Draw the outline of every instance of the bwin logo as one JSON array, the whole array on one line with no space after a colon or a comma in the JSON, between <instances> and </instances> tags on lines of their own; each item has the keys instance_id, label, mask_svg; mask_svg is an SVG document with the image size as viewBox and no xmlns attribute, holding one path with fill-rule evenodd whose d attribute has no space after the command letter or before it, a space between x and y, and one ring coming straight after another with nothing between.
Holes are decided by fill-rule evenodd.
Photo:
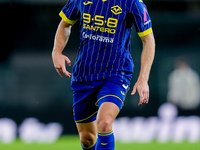
<instances>
[{"instance_id":1,"label":"bwin logo","mask_svg":"<svg viewBox=\"0 0 200 150\"><path fill-rule=\"evenodd\" d=\"M122 14L122 9L117 5L112 7L111 8L111 12L115 14L116 15L120 14L121 12Z\"/></svg>"}]
</instances>

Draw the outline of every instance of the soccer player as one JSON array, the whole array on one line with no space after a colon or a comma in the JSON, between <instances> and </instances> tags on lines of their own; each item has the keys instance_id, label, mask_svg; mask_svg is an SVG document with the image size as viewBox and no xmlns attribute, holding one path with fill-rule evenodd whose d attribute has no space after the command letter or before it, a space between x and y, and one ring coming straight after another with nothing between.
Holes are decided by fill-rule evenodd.
<instances>
[{"instance_id":1,"label":"soccer player","mask_svg":"<svg viewBox=\"0 0 200 150\"><path fill-rule=\"evenodd\" d=\"M126 94L129 88L134 66L130 51L130 45L131 29L134 26L143 44L143 49L141 57L141 67L138 79L133 88L132 95L138 92L140 97L139 104L140 105L148 103L149 99L149 91L148 80L151 67L154 58L155 48L155 43L152 28L151 20L146 7L142 0L69 0L60 13L62 19L57 29L52 56L54 65L60 77L64 74L70 78L72 75L71 83L71 87L73 91L73 103L74 117L80 138L81 143L83 150L114 150L115 145L114 136L112 129L112 123L122 108ZM62 54L62 52L67 43L71 31L71 27L75 24L78 19L80 22L80 43L76 61L74 65L72 74L66 70L65 62L70 66L71 64L70 59Z\"/></svg>"}]
</instances>

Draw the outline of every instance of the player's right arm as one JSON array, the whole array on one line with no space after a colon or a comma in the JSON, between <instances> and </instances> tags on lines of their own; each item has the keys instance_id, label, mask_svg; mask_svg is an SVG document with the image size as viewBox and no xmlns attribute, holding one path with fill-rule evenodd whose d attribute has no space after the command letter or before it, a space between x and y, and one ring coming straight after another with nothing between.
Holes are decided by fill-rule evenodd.
<instances>
[{"instance_id":1,"label":"player's right arm","mask_svg":"<svg viewBox=\"0 0 200 150\"><path fill-rule=\"evenodd\" d=\"M68 65L71 66L71 62L69 58L66 56L62 54L62 52L66 45L68 41L71 31L71 26L70 24L66 22L62 19L59 25L58 26L57 31L55 36L54 45L52 53L52 57L54 66L59 75L62 77L63 75L64 74L69 77L71 77L71 73L66 70L66 65L65 67L66 61Z\"/></svg>"}]
</instances>

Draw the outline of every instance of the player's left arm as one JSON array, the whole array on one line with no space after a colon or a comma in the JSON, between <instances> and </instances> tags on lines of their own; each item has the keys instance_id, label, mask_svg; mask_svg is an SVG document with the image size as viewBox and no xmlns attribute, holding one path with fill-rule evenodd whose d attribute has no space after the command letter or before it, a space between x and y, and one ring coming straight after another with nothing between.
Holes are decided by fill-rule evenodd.
<instances>
[{"instance_id":1,"label":"player's left arm","mask_svg":"<svg viewBox=\"0 0 200 150\"><path fill-rule=\"evenodd\" d=\"M155 41L154 36L152 31L151 33L145 36L141 37L141 38L143 45L143 50L141 56L141 64L140 73L138 79L133 88L131 95L133 95L138 91L140 98L139 104L137 105L141 105L147 103L148 103L149 99L149 88L148 81L151 68L154 59L155 51Z\"/></svg>"}]
</instances>

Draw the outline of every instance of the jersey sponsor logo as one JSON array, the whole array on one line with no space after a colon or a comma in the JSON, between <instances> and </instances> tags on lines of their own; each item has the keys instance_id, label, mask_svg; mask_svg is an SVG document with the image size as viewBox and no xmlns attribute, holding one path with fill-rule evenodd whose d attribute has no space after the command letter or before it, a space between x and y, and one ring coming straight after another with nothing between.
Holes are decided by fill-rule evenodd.
<instances>
[{"instance_id":1,"label":"jersey sponsor logo","mask_svg":"<svg viewBox=\"0 0 200 150\"><path fill-rule=\"evenodd\" d=\"M128 89L129 86L124 84L122 86L126 89Z\"/></svg>"},{"instance_id":2,"label":"jersey sponsor logo","mask_svg":"<svg viewBox=\"0 0 200 150\"><path fill-rule=\"evenodd\" d=\"M101 143L101 145L107 145L109 143Z\"/></svg>"},{"instance_id":3,"label":"jersey sponsor logo","mask_svg":"<svg viewBox=\"0 0 200 150\"><path fill-rule=\"evenodd\" d=\"M115 34L116 30L115 28L116 28L118 23L118 19L110 17L109 18L105 18L105 17L100 15L96 15L92 17L91 14L87 13L83 13L83 28L86 29L92 30L95 31L105 32L113 34ZM92 23L94 25L89 25ZM104 26L106 25L107 27Z\"/></svg>"},{"instance_id":4,"label":"jersey sponsor logo","mask_svg":"<svg viewBox=\"0 0 200 150\"><path fill-rule=\"evenodd\" d=\"M95 35L89 34L89 35L84 32L82 33L82 37L86 39L87 38L91 40L99 41L100 42L113 43L114 39L115 38L104 37L106 36Z\"/></svg>"},{"instance_id":5,"label":"jersey sponsor logo","mask_svg":"<svg viewBox=\"0 0 200 150\"><path fill-rule=\"evenodd\" d=\"M122 10L118 5L114 5L116 6L111 7L111 12L115 14L116 15L120 14L121 12L122 14Z\"/></svg>"},{"instance_id":6,"label":"jersey sponsor logo","mask_svg":"<svg viewBox=\"0 0 200 150\"><path fill-rule=\"evenodd\" d=\"M91 25L83 24L83 28L86 29L92 30L95 31L105 32L113 34L115 34L116 30L114 29L102 27L96 26Z\"/></svg>"},{"instance_id":7,"label":"jersey sponsor logo","mask_svg":"<svg viewBox=\"0 0 200 150\"><path fill-rule=\"evenodd\" d=\"M125 96L125 93L121 91L121 94Z\"/></svg>"},{"instance_id":8,"label":"jersey sponsor logo","mask_svg":"<svg viewBox=\"0 0 200 150\"><path fill-rule=\"evenodd\" d=\"M139 2L143 3L143 0L139 0Z\"/></svg>"},{"instance_id":9,"label":"jersey sponsor logo","mask_svg":"<svg viewBox=\"0 0 200 150\"><path fill-rule=\"evenodd\" d=\"M83 2L84 5L93 4L93 2L89 1L85 1L87 2Z\"/></svg>"}]
</instances>

